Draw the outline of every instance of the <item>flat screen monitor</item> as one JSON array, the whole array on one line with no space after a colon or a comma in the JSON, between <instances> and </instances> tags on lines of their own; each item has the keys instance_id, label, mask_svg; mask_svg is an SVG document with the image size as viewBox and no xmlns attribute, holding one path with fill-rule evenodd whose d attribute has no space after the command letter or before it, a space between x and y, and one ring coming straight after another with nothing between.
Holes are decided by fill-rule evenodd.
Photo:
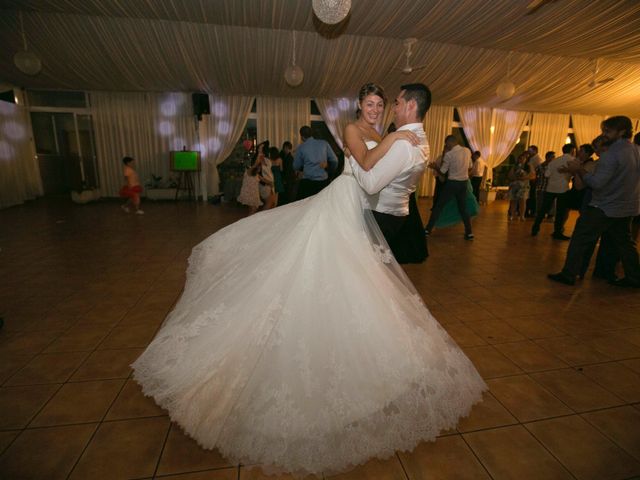
<instances>
[{"instance_id":1,"label":"flat screen monitor","mask_svg":"<svg viewBox=\"0 0 640 480\"><path fill-rule=\"evenodd\" d=\"M200 151L184 151L170 151L170 169L173 171L200 171Z\"/></svg>"}]
</instances>

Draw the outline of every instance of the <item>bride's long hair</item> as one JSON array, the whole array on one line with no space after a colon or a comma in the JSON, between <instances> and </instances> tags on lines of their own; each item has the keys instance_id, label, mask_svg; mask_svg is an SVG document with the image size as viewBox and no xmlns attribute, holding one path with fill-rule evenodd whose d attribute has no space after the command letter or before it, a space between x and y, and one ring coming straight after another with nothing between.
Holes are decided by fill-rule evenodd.
<instances>
[{"instance_id":1,"label":"bride's long hair","mask_svg":"<svg viewBox=\"0 0 640 480\"><path fill-rule=\"evenodd\" d=\"M380 85L373 83L365 83L360 89L358 95L358 106L356 112L356 118L360 118L361 110L360 105L364 99L369 95L376 95L382 98L385 107L387 103L387 98L384 92L384 90Z\"/></svg>"}]
</instances>

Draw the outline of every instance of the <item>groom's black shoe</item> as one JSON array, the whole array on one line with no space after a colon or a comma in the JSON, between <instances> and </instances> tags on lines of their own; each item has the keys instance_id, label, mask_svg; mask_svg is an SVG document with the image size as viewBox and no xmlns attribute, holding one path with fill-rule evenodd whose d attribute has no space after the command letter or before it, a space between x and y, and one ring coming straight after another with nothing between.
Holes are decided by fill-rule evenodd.
<instances>
[{"instance_id":1,"label":"groom's black shoe","mask_svg":"<svg viewBox=\"0 0 640 480\"><path fill-rule=\"evenodd\" d=\"M425 228L424 232L426 237L430 236L431 233L430 230L429 230Z\"/></svg>"},{"instance_id":2,"label":"groom's black shoe","mask_svg":"<svg viewBox=\"0 0 640 480\"><path fill-rule=\"evenodd\" d=\"M568 275L562 272L558 272L560 273L552 274L548 274L547 277L551 280L568 285L572 286L575 285L575 278L572 278Z\"/></svg>"}]
</instances>

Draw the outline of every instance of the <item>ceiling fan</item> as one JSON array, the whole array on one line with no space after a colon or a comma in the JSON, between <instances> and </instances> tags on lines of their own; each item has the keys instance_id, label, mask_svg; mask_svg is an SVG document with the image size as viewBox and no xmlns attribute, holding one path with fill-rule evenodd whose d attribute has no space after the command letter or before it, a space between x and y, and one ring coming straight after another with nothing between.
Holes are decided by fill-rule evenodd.
<instances>
[{"instance_id":1,"label":"ceiling fan","mask_svg":"<svg viewBox=\"0 0 640 480\"><path fill-rule=\"evenodd\" d=\"M401 71L405 74L411 74L413 71L424 68L428 66L427 64L416 66L412 66L410 60L411 56L413 53L412 48L415 43L417 43L417 38L408 38L403 41L404 48L406 49L404 53L405 59L405 66L401 68L395 68Z\"/></svg>"},{"instance_id":2,"label":"ceiling fan","mask_svg":"<svg viewBox=\"0 0 640 480\"><path fill-rule=\"evenodd\" d=\"M611 82L615 80L615 78L611 77L606 78L598 80L597 77L599 70L599 59L595 59L593 71L592 78L588 84L588 86L592 89L604 84Z\"/></svg>"}]
</instances>

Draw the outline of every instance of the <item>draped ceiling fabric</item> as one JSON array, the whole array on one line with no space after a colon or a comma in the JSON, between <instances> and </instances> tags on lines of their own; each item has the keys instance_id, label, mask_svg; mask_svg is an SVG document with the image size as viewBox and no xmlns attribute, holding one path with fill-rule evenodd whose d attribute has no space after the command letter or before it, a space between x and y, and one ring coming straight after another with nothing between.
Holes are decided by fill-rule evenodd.
<instances>
[{"instance_id":1,"label":"draped ceiling fabric","mask_svg":"<svg viewBox=\"0 0 640 480\"><path fill-rule=\"evenodd\" d=\"M151 175L160 176L166 181L171 175L169 162L170 150L197 149L194 118L191 111L191 95L182 93L129 93L91 92L91 100L101 194L105 196L116 196L124 181L121 160L124 156L132 156L136 161L135 166L143 184L150 179Z\"/></svg>"},{"instance_id":2,"label":"draped ceiling fabric","mask_svg":"<svg viewBox=\"0 0 640 480\"><path fill-rule=\"evenodd\" d=\"M600 124L606 118L601 115L589 115L571 114L574 135L577 146L587 143L591 143L595 137L601 134Z\"/></svg>"},{"instance_id":3,"label":"draped ceiling fabric","mask_svg":"<svg viewBox=\"0 0 640 480\"><path fill-rule=\"evenodd\" d=\"M261 142L265 140L270 140L270 145L280 149L284 141L289 141L293 144L294 148L301 142L300 138L299 131L302 126L310 126L311 121L310 106L310 98L290 98L258 97L256 108L258 116L257 125L257 141Z\"/></svg>"},{"instance_id":4,"label":"draped ceiling fabric","mask_svg":"<svg viewBox=\"0 0 640 480\"><path fill-rule=\"evenodd\" d=\"M43 190L37 161L30 145L30 128L27 117L28 113L25 107L6 102L0 100L0 208L4 208L22 203L43 194Z\"/></svg>"},{"instance_id":5,"label":"draped ceiling fabric","mask_svg":"<svg viewBox=\"0 0 640 480\"><path fill-rule=\"evenodd\" d=\"M357 101L353 98L343 97L342 98L326 99L316 98L315 102L327 127L331 133L338 146L342 149L344 148L343 141L344 130L348 124L356 120Z\"/></svg>"},{"instance_id":6,"label":"draped ceiling fabric","mask_svg":"<svg viewBox=\"0 0 640 480\"><path fill-rule=\"evenodd\" d=\"M444 138L451 133L452 127L453 111L454 107L448 106L432 105L427 113L424 122L425 133L430 146L430 157L429 161L434 161L440 155L444 148ZM433 195L435 184L435 179L432 168L426 168L417 189L417 196L429 196Z\"/></svg>"},{"instance_id":7,"label":"draped ceiling fabric","mask_svg":"<svg viewBox=\"0 0 640 480\"><path fill-rule=\"evenodd\" d=\"M244 130L254 99L248 96L232 96L210 95L210 115L205 115L199 125L200 142L201 148L206 154L206 160L203 164L206 168L205 174L207 192L214 193L219 193L219 176L216 166L223 162L232 152Z\"/></svg>"},{"instance_id":8,"label":"draped ceiling fabric","mask_svg":"<svg viewBox=\"0 0 640 480\"><path fill-rule=\"evenodd\" d=\"M545 155L547 151L555 151L557 156L562 154L561 148L565 143L569 126L569 114L533 113L529 141L529 145L537 145L541 158Z\"/></svg>"},{"instance_id":9,"label":"draped ceiling fabric","mask_svg":"<svg viewBox=\"0 0 640 480\"><path fill-rule=\"evenodd\" d=\"M311 0L193 0L182 2L168 0L0 0L0 68L6 81L29 88L53 88L105 91L205 91L228 95L336 98L355 95L361 84L372 81L382 84L391 94L403 83L421 81L432 87L434 103L444 105L483 105L511 110L587 114L640 116L640 2L624 0L566 0L547 3L527 16L527 1L485 0L354 1L348 19L335 27L322 24L312 15ZM23 75L13 64L13 55L22 48L16 10L22 10L27 46L43 59L43 72L34 76ZM305 71L304 83L291 89L282 76L292 56L291 30L296 31L297 64ZM500 103L494 91L506 74L508 55L516 94L508 101ZM408 75L400 71L404 61L403 39L416 36L411 63L426 66ZM615 78L610 82L590 89L595 57L599 59L598 78Z\"/></svg>"}]
</instances>

